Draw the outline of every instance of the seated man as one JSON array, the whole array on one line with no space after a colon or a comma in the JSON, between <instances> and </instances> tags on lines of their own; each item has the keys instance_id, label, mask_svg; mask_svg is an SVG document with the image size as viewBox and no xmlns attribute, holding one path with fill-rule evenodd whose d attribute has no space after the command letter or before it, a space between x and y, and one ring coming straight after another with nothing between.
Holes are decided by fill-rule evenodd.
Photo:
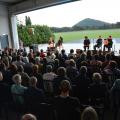
<instances>
[{"instance_id":1,"label":"seated man","mask_svg":"<svg viewBox=\"0 0 120 120\"><path fill-rule=\"evenodd\" d=\"M54 102L55 109L56 113L56 116L57 120L80 120L80 112L79 110L80 104L78 99L73 97L69 96L69 92L71 88L70 82L67 80L63 80L60 85L61 92L59 96L55 97Z\"/></svg>"},{"instance_id":2,"label":"seated man","mask_svg":"<svg viewBox=\"0 0 120 120\"><path fill-rule=\"evenodd\" d=\"M100 35L96 42L96 45L94 45L94 50L96 50L97 46L99 49L102 45L102 39Z\"/></svg>"},{"instance_id":3,"label":"seated man","mask_svg":"<svg viewBox=\"0 0 120 120\"><path fill-rule=\"evenodd\" d=\"M85 52L87 47L89 51L89 49L90 41L87 36L85 36L84 45L84 50Z\"/></svg>"}]
</instances>

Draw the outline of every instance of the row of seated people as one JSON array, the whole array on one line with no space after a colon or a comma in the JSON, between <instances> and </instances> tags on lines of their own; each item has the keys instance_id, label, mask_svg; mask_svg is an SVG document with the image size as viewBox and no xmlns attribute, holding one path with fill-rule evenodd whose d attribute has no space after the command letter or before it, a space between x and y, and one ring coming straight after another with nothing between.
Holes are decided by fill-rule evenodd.
<instances>
[{"instance_id":1,"label":"row of seated people","mask_svg":"<svg viewBox=\"0 0 120 120\"><path fill-rule=\"evenodd\" d=\"M44 80L51 80L53 84L54 91L54 95L60 94L59 91L59 85L62 80L68 80L72 86L73 90L73 96L75 96L79 97L81 103L83 102L79 96L76 88L77 84L81 84L88 86L85 88L91 88L92 84L94 83L92 80L92 76L93 76L95 72L99 72L101 75L98 74L97 76L100 76L104 74L110 75L112 74L116 76L120 75L120 70L117 68L119 64L117 65L119 62L118 58L112 54L107 54L105 55L101 53L101 55L95 54L91 55L91 54L90 50L87 54L87 56L84 52L80 51L79 50L79 54L75 55L76 54L71 53L67 56L64 51L63 49L62 53L57 56L57 53L55 58L52 57L50 53L44 58L42 62L36 58L40 58L40 56L35 57L31 60L28 55L28 57L31 62L25 63L22 58L21 54L16 55L6 54L1 56L0 70L3 75L3 83L5 83L9 86L12 92L11 84L12 86L18 86L13 83L12 77L17 74L20 74L22 78L22 82L20 79L20 82L23 86L24 89L28 89L26 88L29 87L30 77L34 76L36 77L38 81L36 86L40 89L45 89L45 93L47 88L44 84ZM101 83L99 82L101 86L105 86L104 87L107 92L106 83L103 83L106 85L101 85ZM109 90L111 90L112 84L109 86ZM104 77L103 77L103 81L107 82L104 80L106 76ZM25 71L28 73L23 72L25 67ZM87 78L87 83L84 79ZM16 87L12 87L14 88L17 92ZM98 78L96 79L100 78L102 77L96 77ZM83 79L79 79L80 78L84 78ZM52 90L48 88L48 89L52 91ZM78 80L81 82L79 83ZM82 87L82 85L81 85L81 89ZM56 66L54 65L57 64ZM16 77L19 78L21 77ZM100 81L102 80L97 80Z\"/></svg>"},{"instance_id":2,"label":"row of seated people","mask_svg":"<svg viewBox=\"0 0 120 120\"><path fill-rule=\"evenodd\" d=\"M26 105L33 109L35 106L35 109L38 108L37 111L39 111L39 103L44 102L49 102L47 101L45 99L45 95L42 89L37 88L36 86L37 82L37 78L35 77L31 77L29 81L29 87L24 87L26 86L21 85L22 81L21 77L19 74L15 74L13 77L13 81L16 83L11 86L12 87L6 86L8 85L3 82L1 82L0 86L2 93L0 94L1 96L0 98L4 98L1 102L6 101L8 100L8 96L12 93L14 101L16 101L19 99L20 104L21 106L24 102L24 99L26 104ZM72 105L74 105L79 108L81 107L78 103L80 102L76 102L80 100L81 103L83 103L83 98L85 102L85 100L90 100L87 98L88 92L87 94L88 90L88 84L89 80L84 78L86 77L83 74L83 79L80 80L80 77L78 80L76 86L77 84L76 90L74 94L75 98L76 96L80 99L79 100L75 99L76 103L74 103L74 98L72 102L69 98L69 94L70 90L72 87L70 81L62 79L57 79L54 81L53 82L53 86L55 86L54 90L56 95L60 94L60 96L54 98L54 101L50 102L51 103L53 104L54 102L54 108L55 106L56 110L60 112L61 110L60 116L62 113L62 117L64 116L65 118L65 115L64 114L67 109L69 110L75 106ZM93 76L93 83L89 85L89 98L92 100L87 104L94 105L96 104L96 101L98 105L99 103L99 102L105 104L106 100L106 99L108 96L108 91L106 86L105 83L101 83L101 75L98 73L94 73ZM112 92L116 87L119 88L117 82L118 84L120 80L117 80L111 89ZM86 74L86 68L87 67L83 66L81 68L81 74L82 72ZM22 97L20 96L16 96L16 94L24 95ZM61 68L59 70L64 72L64 70L65 69ZM1 76L1 81L3 78L2 73L0 74ZM101 101L98 101L98 97L99 98L103 98L99 100ZM60 117L59 116L60 120L64 119ZM25 99L21 98L24 96ZM72 117L69 114L70 118ZM70 104L69 103L69 101L71 101ZM11 93L8 92L11 91ZM72 106L70 106L71 103ZM63 110L66 110L64 111L63 113ZM66 116L67 118L68 116L68 115ZM59 86L58 84L59 81ZM65 87L67 86L68 88ZM97 99L95 99L96 97Z\"/></svg>"},{"instance_id":3,"label":"row of seated people","mask_svg":"<svg viewBox=\"0 0 120 120\"><path fill-rule=\"evenodd\" d=\"M27 108L25 112L31 112L36 113L36 112L40 114L39 112L41 112L41 104L39 103L46 102L45 97L43 91L44 90L39 89L36 87L37 79L35 77L31 77L29 82L30 86L28 88L21 85L21 76L18 74L17 74L13 76L13 81L16 83L11 86L11 91L14 103L13 105L20 105L17 107L21 108L23 105L25 110L25 108ZM79 99L76 97L71 97L69 94L71 89L71 85L69 81L67 80L62 80L60 83L59 88L60 92L58 96L56 96L51 100L53 101L48 101L52 104L56 114L54 114L56 120L80 120L80 108L83 106L80 103ZM2 94L8 98L8 95L5 93L6 89L5 87L9 87L2 83L0 84L0 88L3 88L4 86L4 89L1 89L4 94ZM1 81L2 79L2 72L0 75ZM0 97L3 98L3 96ZM2 101L1 101L2 103L4 102ZM8 90L7 93L9 92ZM5 98L4 101L5 103ZM49 119L51 118L46 118Z\"/></svg>"}]
</instances>

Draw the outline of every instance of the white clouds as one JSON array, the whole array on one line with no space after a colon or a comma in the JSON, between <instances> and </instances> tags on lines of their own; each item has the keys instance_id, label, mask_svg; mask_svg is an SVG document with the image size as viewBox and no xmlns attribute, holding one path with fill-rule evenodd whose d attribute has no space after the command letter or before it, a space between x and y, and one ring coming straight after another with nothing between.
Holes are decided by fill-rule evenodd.
<instances>
[{"instance_id":1,"label":"white clouds","mask_svg":"<svg viewBox=\"0 0 120 120\"><path fill-rule=\"evenodd\" d=\"M81 0L83 1L72 2L74 3L69 3L52 7L42 9L19 15L18 18L22 18L23 19L25 15L30 16L33 24L45 24L49 26L54 26L58 27L71 26L83 19L87 18L91 18L101 20L112 23L119 21L120 21L120 18L119 13L120 9L119 4L120 6L120 0Z\"/></svg>"}]
</instances>

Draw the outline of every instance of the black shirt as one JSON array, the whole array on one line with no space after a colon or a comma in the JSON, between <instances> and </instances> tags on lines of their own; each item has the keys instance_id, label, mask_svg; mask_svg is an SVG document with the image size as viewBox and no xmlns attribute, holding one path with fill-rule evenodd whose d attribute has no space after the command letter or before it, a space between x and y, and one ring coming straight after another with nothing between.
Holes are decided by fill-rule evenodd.
<instances>
[{"instance_id":1,"label":"black shirt","mask_svg":"<svg viewBox=\"0 0 120 120\"><path fill-rule=\"evenodd\" d=\"M56 116L57 120L80 120L80 117L79 119L80 115L80 110L79 112L80 103L78 99L74 97L66 96L68 97L57 96L56 98L55 96L54 103L54 104L56 112Z\"/></svg>"}]
</instances>

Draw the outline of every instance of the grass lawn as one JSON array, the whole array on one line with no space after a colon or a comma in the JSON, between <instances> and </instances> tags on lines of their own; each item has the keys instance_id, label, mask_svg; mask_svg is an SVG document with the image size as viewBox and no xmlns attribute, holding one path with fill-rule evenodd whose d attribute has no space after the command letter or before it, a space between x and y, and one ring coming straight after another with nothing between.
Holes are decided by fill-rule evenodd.
<instances>
[{"instance_id":1,"label":"grass lawn","mask_svg":"<svg viewBox=\"0 0 120 120\"><path fill-rule=\"evenodd\" d=\"M71 42L77 40L84 39L84 36L87 36L91 39L97 39L100 34L102 37L102 38L106 38L110 35L114 38L120 38L120 29L110 29L106 30L88 30L80 31L68 32L54 33L55 35L55 40L58 41L60 35L61 36L63 37L63 41L66 42Z\"/></svg>"}]
</instances>

